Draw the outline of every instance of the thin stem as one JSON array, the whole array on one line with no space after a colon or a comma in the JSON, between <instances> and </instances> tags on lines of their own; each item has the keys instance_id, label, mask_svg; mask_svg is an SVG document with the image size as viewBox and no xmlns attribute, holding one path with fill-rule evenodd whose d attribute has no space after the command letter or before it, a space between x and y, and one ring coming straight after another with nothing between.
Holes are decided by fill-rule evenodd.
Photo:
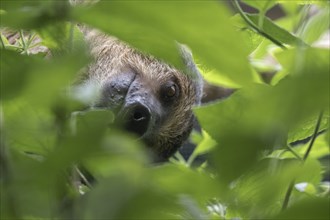
<instances>
[{"instance_id":1,"label":"thin stem","mask_svg":"<svg viewBox=\"0 0 330 220\"><path fill-rule=\"evenodd\" d=\"M27 41L27 48L31 49L31 47L30 46L34 39L36 35L35 33L31 33L29 36L28 40Z\"/></svg>"},{"instance_id":2,"label":"thin stem","mask_svg":"<svg viewBox=\"0 0 330 220\"><path fill-rule=\"evenodd\" d=\"M295 180L292 180L290 183L290 184L286 192L282 207L282 210L285 210L288 206L288 202L289 204L290 197L292 193L293 188L295 183Z\"/></svg>"},{"instance_id":3,"label":"thin stem","mask_svg":"<svg viewBox=\"0 0 330 220\"><path fill-rule=\"evenodd\" d=\"M312 138L308 147L304 155L303 160L304 161L306 161L307 157L308 157L313 145L319 131L320 126L322 119L323 115L323 111L321 111L318 118L314 132Z\"/></svg>"},{"instance_id":4,"label":"thin stem","mask_svg":"<svg viewBox=\"0 0 330 220\"><path fill-rule=\"evenodd\" d=\"M23 31L24 30L20 30L19 32L22 44L23 48L23 51L26 55L27 51L27 47L24 36Z\"/></svg>"},{"instance_id":5,"label":"thin stem","mask_svg":"<svg viewBox=\"0 0 330 220\"><path fill-rule=\"evenodd\" d=\"M286 47L279 41L274 38L263 31L256 25L252 22L241 8L238 2L238 0L234 0L234 5L243 19L244 19L247 24L258 33L271 41L275 44L282 48L282 49L286 49Z\"/></svg>"},{"instance_id":6,"label":"thin stem","mask_svg":"<svg viewBox=\"0 0 330 220\"><path fill-rule=\"evenodd\" d=\"M2 34L0 34L0 41L3 48L6 49L6 47L4 43L2 38Z\"/></svg>"},{"instance_id":7,"label":"thin stem","mask_svg":"<svg viewBox=\"0 0 330 220\"><path fill-rule=\"evenodd\" d=\"M74 168L77 173L79 176L89 188L92 188L92 185L84 175L79 169L76 165Z\"/></svg>"},{"instance_id":8,"label":"thin stem","mask_svg":"<svg viewBox=\"0 0 330 220\"><path fill-rule=\"evenodd\" d=\"M265 12L263 11L261 12L260 12L258 20L258 25L259 29L263 29L263 27L265 16Z\"/></svg>"},{"instance_id":9,"label":"thin stem","mask_svg":"<svg viewBox=\"0 0 330 220\"><path fill-rule=\"evenodd\" d=\"M287 144L287 149L297 158L301 161L303 161L303 159L298 153L293 150L295 149L293 149L288 145Z\"/></svg>"},{"instance_id":10,"label":"thin stem","mask_svg":"<svg viewBox=\"0 0 330 220\"><path fill-rule=\"evenodd\" d=\"M318 118L311 140L307 149L302 159L303 164L304 163L308 157L313 145L316 138L319 132L319 130L323 115L323 111L321 111ZM294 181L293 179L289 186L286 192L282 207L282 210L286 209L288 206L288 205L292 191L295 183L295 179Z\"/></svg>"},{"instance_id":11,"label":"thin stem","mask_svg":"<svg viewBox=\"0 0 330 220\"><path fill-rule=\"evenodd\" d=\"M22 51L22 48L18 46L14 45L7 45L6 48L9 49L16 49L20 51L21 49Z\"/></svg>"}]
</instances>

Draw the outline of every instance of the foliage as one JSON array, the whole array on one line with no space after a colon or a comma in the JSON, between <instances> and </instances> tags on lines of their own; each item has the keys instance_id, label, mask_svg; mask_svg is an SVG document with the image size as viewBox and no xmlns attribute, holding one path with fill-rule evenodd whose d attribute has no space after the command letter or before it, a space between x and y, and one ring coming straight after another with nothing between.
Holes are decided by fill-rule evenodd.
<instances>
[{"instance_id":1,"label":"foliage","mask_svg":"<svg viewBox=\"0 0 330 220\"><path fill-rule=\"evenodd\" d=\"M1 2L1 152L0 156L1 172L1 219L59 219L63 218L82 219L319 219L329 219L329 182L323 181L324 176L329 174L329 48L318 48L314 42L329 28L329 4L325 1L243 1L258 10L258 14L247 14L235 3L237 14L233 15L224 2L206 1L102 1L94 5L72 7L65 1L5 1ZM168 163L152 166L142 144L129 134L113 126L114 115L108 111L84 111L86 98L68 96L67 88L74 80L77 72L90 62L81 32L76 27L75 23L84 23L118 37L144 52L149 53L177 67L183 68L174 41L186 44L191 48L206 79L211 83L230 85L240 89L226 100L197 108L195 112L203 129L201 134L193 133L190 139L198 145L196 149L187 162L178 154ZM265 14L278 4L287 14L277 21L269 20ZM7 40L8 27L21 33L16 43ZM33 48L41 45L49 47L52 53L51 59L44 53L34 53ZM86 167L98 182L93 185L81 172L80 165ZM261 75L265 70L277 73L268 84L262 81ZM205 163L195 166L194 159L207 153L208 157ZM310 7L318 8L318 13L307 20ZM33 43L36 36L41 37L41 42ZM267 63L269 57L279 62ZM76 183L81 177L86 184ZM300 140L298 145L291 144Z\"/></svg>"}]
</instances>

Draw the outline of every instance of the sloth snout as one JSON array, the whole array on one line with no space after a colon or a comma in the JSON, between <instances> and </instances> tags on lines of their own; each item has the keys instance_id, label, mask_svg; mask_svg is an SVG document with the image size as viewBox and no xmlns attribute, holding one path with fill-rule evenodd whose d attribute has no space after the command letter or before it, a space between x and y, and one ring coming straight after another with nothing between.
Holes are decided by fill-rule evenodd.
<instances>
[{"instance_id":1,"label":"sloth snout","mask_svg":"<svg viewBox=\"0 0 330 220\"><path fill-rule=\"evenodd\" d=\"M146 106L140 103L136 103L125 106L124 112L124 126L127 131L132 132L140 136L143 136L148 130L151 117L151 113L149 108Z\"/></svg>"}]
</instances>

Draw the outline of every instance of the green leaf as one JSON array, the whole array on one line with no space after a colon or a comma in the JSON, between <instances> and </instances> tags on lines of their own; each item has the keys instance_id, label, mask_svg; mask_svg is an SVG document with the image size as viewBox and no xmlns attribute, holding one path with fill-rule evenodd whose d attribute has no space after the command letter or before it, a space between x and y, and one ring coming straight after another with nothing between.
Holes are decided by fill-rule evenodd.
<instances>
[{"instance_id":1,"label":"green leaf","mask_svg":"<svg viewBox=\"0 0 330 220\"><path fill-rule=\"evenodd\" d=\"M31 155L40 155L44 156L54 149L56 138L56 132L54 128L53 121L53 117L48 111L44 109L36 108L24 99L17 99L13 101L3 104L4 117L6 124L6 131L5 129L7 141L10 143L10 147L18 151L23 152L29 153Z\"/></svg>"},{"instance_id":2,"label":"green leaf","mask_svg":"<svg viewBox=\"0 0 330 220\"><path fill-rule=\"evenodd\" d=\"M329 29L330 25L329 21L330 17L329 8L321 10L318 14L317 14L309 19L303 29L301 35L301 37L305 42L310 44L314 42L319 39L319 37L323 34Z\"/></svg>"},{"instance_id":3,"label":"green leaf","mask_svg":"<svg viewBox=\"0 0 330 220\"><path fill-rule=\"evenodd\" d=\"M279 212L288 187L295 178L297 183L307 182L311 184L317 184L321 176L321 167L317 160L311 160L303 165L297 160L288 159L284 160L270 159L266 159L259 162L234 184L234 194L232 199L238 202L234 205L238 206L239 210L250 216L253 219L266 219L267 217Z\"/></svg>"},{"instance_id":4,"label":"green leaf","mask_svg":"<svg viewBox=\"0 0 330 220\"><path fill-rule=\"evenodd\" d=\"M59 96L59 92L69 86L72 81L74 75L86 64L88 60L85 54L84 48L81 48L73 53L64 54L60 57L55 57L51 60L41 59L37 56L25 56L9 51L1 51L1 65L3 73L1 84L1 99L10 99L20 96L18 95L24 96L24 98L36 106L49 105L53 104L54 98Z\"/></svg>"},{"instance_id":5,"label":"green leaf","mask_svg":"<svg viewBox=\"0 0 330 220\"><path fill-rule=\"evenodd\" d=\"M71 51L76 51L84 47L84 37L80 30L79 30L77 26L71 23L58 22L52 25L41 28L37 31L39 36L42 40L42 44L52 51L53 55L60 53Z\"/></svg>"},{"instance_id":6,"label":"green leaf","mask_svg":"<svg viewBox=\"0 0 330 220\"><path fill-rule=\"evenodd\" d=\"M313 72L324 72L324 75L328 73L325 71L329 71L329 49L321 48L310 48L306 49L298 48L286 50L284 51L280 51L274 54L276 58L282 66L282 70L276 74L272 81L272 85L278 83L281 79L285 78L288 74L292 75L297 74L313 74Z\"/></svg>"},{"instance_id":7,"label":"green leaf","mask_svg":"<svg viewBox=\"0 0 330 220\"><path fill-rule=\"evenodd\" d=\"M215 147L217 143L208 135L206 131L203 130L202 133L203 139L199 142L197 146L193 152L190 156L188 160L188 164L192 164L194 160L198 155L202 155L207 153L211 151Z\"/></svg>"},{"instance_id":8,"label":"green leaf","mask_svg":"<svg viewBox=\"0 0 330 220\"><path fill-rule=\"evenodd\" d=\"M259 28L261 28L262 32L266 33L267 35L271 36L278 41L284 44L292 45L297 46L306 46L307 44L302 40L294 35L288 31L279 26L269 19L270 18L265 17L263 21L263 26ZM247 17L258 27L259 17L258 15L251 14L247 14Z\"/></svg>"},{"instance_id":9,"label":"green leaf","mask_svg":"<svg viewBox=\"0 0 330 220\"><path fill-rule=\"evenodd\" d=\"M112 124L114 120L114 116L112 112L108 110L91 110L93 111L80 112L76 112L72 113L71 123L74 123L71 125L75 127L72 127L74 133L78 132L82 132L87 129L89 130L92 128L101 128L103 129Z\"/></svg>"},{"instance_id":10,"label":"green leaf","mask_svg":"<svg viewBox=\"0 0 330 220\"><path fill-rule=\"evenodd\" d=\"M194 149L193 155L199 155L204 154L208 152L215 147L216 143L203 129L202 135L203 133L203 139L198 145L195 150Z\"/></svg>"},{"instance_id":11,"label":"green leaf","mask_svg":"<svg viewBox=\"0 0 330 220\"><path fill-rule=\"evenodd\" d=\"M10 177L6 183L1 181L2 192L1 195L2 202L7 210L8 213L1 213L1 218L7 215L14 219L25 219L26 216L38 216L35 218L47 218L52 215L54 216L55 210L60 207L61 200L59 196L64 194L66 188L63 176L58 173L54 172L54 168L48 167L47 172L43 163L32 159L15 150L11 149L10 152L10 166L8 167L10 172ZM15 210L12 209L11 205L15 206ZM3 211L3 207L1 205L1 211ZM53 203L50 207L49 203ZM56 212L55 216L59 215ZM15 211L19 209L19 212Z\"/></svg>"},{"instance_id":12,"label":"green leaf","mask_svg":"<svg viewBox=\"0 0 330 220\"><path fill-rule=\"evenodd\" d=\"M302 6L300 6L298 1L282 1L281 4L280 4L286 14L291 17L292 16L293 16L298 13L298 8L300 7Z\"/></svg>"},{"instance_id":13,"label":"green leaf","mask_svg":"<svg viewBox=\"0 0 330 220\"><path fill-rule=\"evenodd\" d=\"M315 116L307 120L306 120L295 128L290 131L288 135L288 144L299 140L303 140L313 135L318 117L319 116ZM329 114L325 113L322 119L320 126L319 131L322 131L329 128Z\"/></svg>"},{"instance_id":14,"label":"green leaf","mask_svg":"<svg viewBox=\"0 0 330 220\"><path fill-rule=\"evenodd\" d=\"M274 149L286 146L286 141L287 131L298 126L302 121L319 113L321 109L329 109L329 61L324 59L320 60L317 56L312 57L313 49L306 49L301 55L301 60L297 60L301 66L299 66L299 73L295 72L292 77L283 80L275 87L256 85L241 89L229 98L222 102L215 104L198 108L195 112L203 128L219 143L219 147L212 153L213 160L224 180L232 180L243 173L256 162L262 150L270 149ZM240 163L234 163L234 161L240 161ZM303 56L305 53L310 55ZM294 60L292 65L295 65Z\"/></svg>"},{"instance_id":15,"label":"green leaf","mask_svg":"<svg viewBox=\"0 0 330 220\"><path fill-rule=\"evenodd\" d=\"M80 161L83 157L82 163L85 168L91 173L96 180L100 181L106 178L116 175L124 176L126 175L132 178L138 178L141 173L145 170L146 163L149 163L149 158L145 150L145 146L137 140L135 136L130 135L117 130L111 127L106 129L106 134L101 136L97 133L104 133L104 131L93 133L90 131L88 136L84 137L85 141L83 148L84 148L85 154L80 157ZM92 141L87 140L92 138ZM79 151L79 148L75 149ZM94 144L91 142L94 141Z\"/></svg>"},{"instance_id":16,"label":"green leaf","mask_svg":"<svg viewBox=\"0 0 330 220\"><path fill-rule=\"evenodd\" d=\"M139 219L155 219L159 218L168 219L173 219L173 213L176 213L179 208L173 197L157 189L157 186L152 183L146 182L144 178L148 178L142 174L144 173L139 173L139 175L132 177L128 175L119 175L108 178L98 183L86 196L82 197L78 204L81 208L81 212L77 213L79 219Z\"/></svg>"},{"instance_id":17,"label":"green leaf","mask_svg":"<svg viewBox=\"0 0 330 220\"><path fill-rule=\"evenodd\" d=\"M242 35L242 38L246 43L250 52L254 51L263 41L263 37L258 34L254 31L248 28L243 18L238 14L237 14L230 18L233 24L236 28L239 28L239 33L243 34Z\"/></svg>"},{"instance_id":18,"label":"green leaf","mask_svg":"<svg viewBox=\"0 0 330 220\"><path fill-rule=\"evenodd\" d=\"M262 1L256 0L244 0L242 1L249 5L257 9L262 13L264 14L267 11L271 8L276 4L277 4L277 1L275 0L266 0Z\"/></svg>"},{"instance_id":19,"label":"green leaf","mask_svg":"<svg viewBox=\"0 0 330 220\"><path fill-rule=\"evenodd\" d=\"M68 1L62 1L50 0L44 1L38 0L36 1L2 1L1 5L6 11L6 13L0 14L1 18L1 26L9 27L16 29L37 29L60 21L64 21L69 19L70 9Z\"/></svg>"},{"instance_id":20,"label":"green leaf","mask_svg":"<svg viewBox=\"0 0 330 220\"><path fill-rule=\"evenodd\" d=\"M245 85L250 82L252 78L248 66L247 60L248 52L240 36L233 29L228 21L229 15L227 11L221 5L214 2L200 2L182 1L178 2L154 1L135 2L117 1L113 2L103 1L93 7L88 9L78 8L74 10L73 16L77 21L87 23L121 39L142 50L166 61L182 69L182 65L174 43L174 40L188 45L197 56L201 58L202 62L217 70L239 84Z\"/></svg>"},{"instance_id":21,"label":"green leaf","mask_svg":"<svg viewBox=\"0 0 330 220\"><path fill-rule=\"evenodd\" d=\"M31 56L20 55L13 51L1 50L0 55L1 53L1 100L10 99L20 94L20 93L26 85L28 78L28 72L25 70L30 68L34 65L37 66L41 62L39 58ZM16 65L19 63L21 65Z\"/></svg>"},{"instance_id":22,"label":"green leaf","mask_svg":"<svg viewBox=\"0 0 330 220\"><path fill-rule=\"evenodd\" d=\"M275 219L280 219L278 220L285 219L329 219L330 217L329 209L330 203L328 198L309 198L311 199L306 199L303 201L298 202L298 203L293 205L278 215L273 218Z\"/></svg>"},{"instance_id":23,"label":"green leaf","mask_svg":"<svg viewBox=\"0 0 330 220\"><path fill-rule=\"evenodd\" d=\"M0 33L1 40L2 44L1 42L0 47L1 50L6 48L6 46L10 45L7 39L3 34L4 33ZM5 48L3 48L4 45Z\"/></svg>"},{"instance_id":24,"label":"green leaf","mask_svg":"<svg viewBox=\"0 0 330 220\"><path fill-rule=\"evenodd\" d=\"M330 146L329 145L326 141L326 134L320 134L316 139L313 145L313 147L309 155L309 159L310 158L320 159L329 155L330 154L329 149ZM299 155L303 156L307 150L310 143L309 142L298 146L297 146L293 148Z\"/></svg>"},{"instance_id":25,"label":"green leaf","mask_svg":"<svg viewBox=\"0 0 330 220\"><path fill-rule=\"evenodd\" d=\"M172 164L168 164L163 166L157 167L151 170L151 177L150 181L152 181L163 191L174 195L183 194L190 195L202 204L206 202L211 198L213 198L220 193L223 188L221 184L217 183L218 182L207 173L198 172L189 168L189 167L180 164L176 165ZM202 188L199 186L208 186Z\"/></svg>"},{"instance_id":26,"label":"green leaf","mask_svg":"<svg viewBox=\"0 0 330 220\"><path fill-rule=\"evenodd\" d=\"M16 0L2 0L1 3L1 9L7 11L19 10L20 9L23 7L27 7L28 8L32 7L41 6L41 5L47 3L45 2L50 2L50 0L39 0L27 1L29 0L24 1Z\"/></svg>"}]
</instances>

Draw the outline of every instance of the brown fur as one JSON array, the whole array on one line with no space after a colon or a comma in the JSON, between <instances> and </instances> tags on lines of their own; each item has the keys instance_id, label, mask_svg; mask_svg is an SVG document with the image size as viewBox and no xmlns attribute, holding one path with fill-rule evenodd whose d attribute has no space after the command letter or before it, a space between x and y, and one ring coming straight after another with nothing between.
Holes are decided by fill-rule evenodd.
<instances>
[{"instance_id":1,"label":"brown fur","mask_svg":"<svg viewBox=\"0 0 330 220\"><path fill-rule=\"evenodd\" d=\"M171 156L182 144L188 137L191 131L194 119L192 109L195 104L199 102L201 91L195 91L203 86L196 87L196 82L189 76L181 72L167 64L158 60L151 56L147 56L139 52L133 48L113 37L108 36L97 31L84 28L83 31L90 48L90 51L95 60L87 69L82 78L82 83L90 82L96 84L101 88L108 82L115 78L127 68L131 69L142 78L145 86L149 87L152 96L158 98L161 86L169 80L174 79L179 87L180 94L171 107L164 120L154 125L152 129L155 132L145 140L146 144L156 155L157 159L164 160Z\"/></svg>"}]
</instances>

